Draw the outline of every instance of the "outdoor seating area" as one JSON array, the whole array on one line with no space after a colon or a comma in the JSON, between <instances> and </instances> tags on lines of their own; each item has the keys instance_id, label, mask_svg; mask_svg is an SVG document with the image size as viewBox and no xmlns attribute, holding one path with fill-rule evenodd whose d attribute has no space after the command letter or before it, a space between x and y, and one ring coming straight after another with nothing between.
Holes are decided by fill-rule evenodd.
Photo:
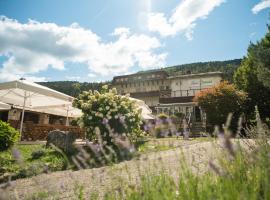
<instances>
[{"instance_id":1,"label":"outdoor seating area","mask_svg":"<svg viewBox=\"0 0 270 200\"><path fill-rule=\"evenodd\" d=\"M75 134L78 139L85 139L85 131L78 126L71 125L71 121L74 120L82 115L81 110L72 106L73 99L75 98L70 96L35 83L24 80L11 81L13 82L0 83L0 119L3 121L8 122L11 126L20 131L21 137L21 141L29 141L46 140L48 133L53 130L67 131ZM129 97L130 100L135 101L137 105L141 110L142 118L145 120L150 120L154 119L151 109L141 100L136 99Z\"/></svg>"},{"instance_id":2,"label":"outdoor seating area","mask_svg":"<svg viewBox=\"0 0 270 200\"><path fill-rule=\"evenodd\" d=\"M79 109L73 107L72 102L74 98L65 94L26 80L19 80L17 81L8 82L0 84L0 114L1 120L9 123L16 129L20 130L21 136L21 140L46 140L48 132L57 129L63 131L67 131L74 132L78 138L84 138L83 130L76 126L71 126L70 123L73 119L80 117L82 113Z\"/></svg>"}]
</instances>

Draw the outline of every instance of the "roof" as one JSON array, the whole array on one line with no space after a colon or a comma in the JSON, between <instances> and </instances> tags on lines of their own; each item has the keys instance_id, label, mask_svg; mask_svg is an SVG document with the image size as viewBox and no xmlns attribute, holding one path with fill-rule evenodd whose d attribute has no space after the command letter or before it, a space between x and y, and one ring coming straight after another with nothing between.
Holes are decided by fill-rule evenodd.
<instances>
[{"instance_id":1,"label":"roof","mask_svg":"<svg viewBox=\"0 0 270 200\"><path fill-rule=\"evenodd\" d=\"M116 76L112 79L114 80L118 78L126 78L140 75L147 74L154 74L161 73L166 75L167 77L168 75L168 73L164 70L151 70L147 71L142 71L135 73L126 75Z\"/></svg>"},{"instance_id":2,"label":"roof","mask_svg":"<svg viewBox=\"0 0 270 200\"><path fill-rule=\"evenodd\" d=\"M222 72L218 71L214 72L208 72L204 73L190 74L180 75L172 76L168 77L168 79L183 78L187 78L199 76L213 76L217 75L222 76L223 74Z\"/></svg>"},{"instance_id":3,"label":"roof","mask_svg":"<svg viewBox=\"0 0 270 200\"><path fill-rule=\"evenodd\" d=\"M16 108L23 108L25 100L25 109L27 110L45 113L58 115L62 116L66 116L68 115L73 117L78 116L79 110L72 107L72 102L74 98L70 96L41 85L31 82L24 80L13 81L4 83L0 83L0 100L4 103L8 104Z\"/></svg>"}]
</instances>

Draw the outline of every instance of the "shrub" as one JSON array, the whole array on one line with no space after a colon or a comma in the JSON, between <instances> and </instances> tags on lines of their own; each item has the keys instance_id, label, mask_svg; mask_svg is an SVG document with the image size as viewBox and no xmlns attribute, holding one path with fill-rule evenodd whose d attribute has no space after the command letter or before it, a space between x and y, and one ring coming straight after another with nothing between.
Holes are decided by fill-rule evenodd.
<instances>
[{"instance_id":1,"label":"shrub","mask_svg":"<svg viewBox=\"0 0 270 200\"><path fill-rule=\"evenodd\" d=\"M109 145L115 146L114 145L112 140L114 135L123 135L128 137L130 141L134 142L141 136L142 132L140 129L140 125L142 124L141 117L141 110L139 110L135 102L127 96L123 96L117 95L116 89L109 90L107 86L103 86L101 92L95 91L83 92L74 102L74 106L82 110L83 116L79 120L79 125L85 129L87 138L92 141L97 141L98 139L95 129L98 128L100 133L101 139Z\"/></svg>"},{"instance_id":2,"label":"shrub","mask_svg":"<svg viewBox=\"0 0 270 200\"><path fill-rule=\"evenodd\" d=\"M18 141L19 137L19 132L12 127L7 123L0 120L0 151L2 151L6 150L10 147L16 142Z\"/></svg>"},{"instance_id":3,"label":"shrub","mask_svg":"<svg viewBox=\"0 0 270 200\"><path fill-rule=\"evenodd\" d=\"M31 154L31 159L34 160L38 159L45 155L46 154L45 150L39 149L41 150L33 151Z\"/></svg>"},{"instance_id":4,"label":"shrub","mask_svg":"<svg viewBox=\"0 0 270 200\"><path fill-rule=\"evenodd\" d=\"M147 126L146 127L152 136L154 136L158 138L163 138L169 136L175 135L177 131L176 129L175 122L177 121L177 117L176 116L172 116L170 117L167 115L163 113L159 114L153 125L150 124ZM152 126L149 126L150 125Z\"/></svg>"},{"instance_id":5,"label":"shrub","mask_svg":"<svg viewBox=\"0 0 270 200\"><path fill-rule=\"evenodd\" d=\"M237 90L233 84L230 84L226 81L225 81L218 84L212 88L203 90L196 95L194 99L202 109L206 112L207 118L207 123L213 127L213 126L217 125L221 126L226 119L229 113L233 113L235 121L233 119L234 124L231 125L231 129L235 130L237 124L237 120L243 110L243 105L246 99L247 95L243 91Z\"/></svg>"}]
</instances>

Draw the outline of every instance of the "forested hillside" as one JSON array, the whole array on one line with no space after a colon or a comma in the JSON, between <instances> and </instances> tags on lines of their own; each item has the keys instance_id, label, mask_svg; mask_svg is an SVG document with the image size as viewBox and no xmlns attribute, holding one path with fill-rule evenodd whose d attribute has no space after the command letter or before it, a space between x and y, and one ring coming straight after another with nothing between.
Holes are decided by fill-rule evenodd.
<instances>
[{"instance_id":1,"label":"forested hillside","mask_svg":"<svg viewBox=\"0 0 270 200\"><path fill-rule=\"evenodd\" d=\"M203 62L193 63L174 66L163 68L166 72L167 71L170 75L185 74L189 72L194 73L201 73L215 71L220 71L224 73L224 78L227 80L232 81L233 74L236 69L240 66L241 60L242 59L237 59L233 60L223 61ZM57 81L53 82L41 82L40 84L72 96L77 96L81 91L96 90L100 90L103 84L110 84L110 82L96 83L89 83L87 82L81 83L74 81Z\"/></svg>"},{"instance_id":2,"label":"forested hillside","mask_svg":"<svg viewBox=\"0 0 270 200\"><path fill-rule=\"evenodd\" d=\"M58 91L75 97L79 95L82 91L96 90L100 90L103 84L109 84L109 82L97 83L90 83L86 82L82 83L75 81L55 81L53 82L40 82L39 84L43 85Z\"/></svg>"},{"instance_id":3,"label":"forested hillside","mask_svg":"<svg viewBox=\"0 0 270 200\"><path fill-rule=\"evenodd\" d=\"M186 74L187 72L196 73L200 73L216 71L220 71L224 73L224 78L227 80L232 81L233 74L236 69L240 66L241 62L242 59L233 59L235 60L222 61L202 62L187 64L180 65L164 68L170 75L182 74Z\"/></svg>"}]
</instances>

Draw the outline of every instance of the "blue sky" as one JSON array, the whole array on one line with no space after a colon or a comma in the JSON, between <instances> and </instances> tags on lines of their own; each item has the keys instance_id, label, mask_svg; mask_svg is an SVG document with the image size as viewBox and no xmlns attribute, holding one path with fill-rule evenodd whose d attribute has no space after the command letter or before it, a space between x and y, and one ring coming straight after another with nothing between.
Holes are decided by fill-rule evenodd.
<instances>
[{"instance_id":1,"label":"blue sky","mask_svg":"<svg viewBox=\"0 0 270 200\"><path fill-rule=\"evenodd\" d=\"M83 0L78 1L72 0L42 0L38 1L32 0L0 0L0 14L2 18L0 25L0 81L6 81L23 77L36 81L44 80L49 81L59 80L98 81L109 80L115 75L132 73L137 71L194 62L234 59L243 57L250 42L254 42L263 37L267 30L266 25L269 21L269 14L270 0L173 0L169 1L163 0Z\"/></svg>"}]
</instances>

